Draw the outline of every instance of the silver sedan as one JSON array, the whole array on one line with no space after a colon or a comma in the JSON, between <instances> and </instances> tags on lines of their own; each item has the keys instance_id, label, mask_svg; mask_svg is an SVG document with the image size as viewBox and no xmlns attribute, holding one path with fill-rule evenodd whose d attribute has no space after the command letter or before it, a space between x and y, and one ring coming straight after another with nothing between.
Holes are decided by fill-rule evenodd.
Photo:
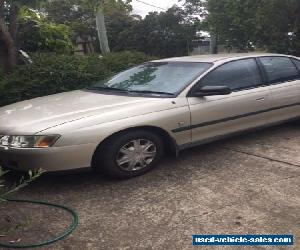
<instances>
[{"instance_id":1,"label":"silver sedan","mask_svg":"<svg viewBox=\"0 0 300 250\"><path fill-rule=\"evenodd\" d=\"M38 98L6 106L0 109L0 165L14 169L24 170L42 168L47 171L55 171L86 168L92 168L113 177L128 178L144 174L158 164L164 153L168 151L177 155L180 150L226 137L235 134L300 118L300 62L298 57L273 54L228 54L173 58L148 62L125 71L85 89Z\"/></svg>"}]
</instances>

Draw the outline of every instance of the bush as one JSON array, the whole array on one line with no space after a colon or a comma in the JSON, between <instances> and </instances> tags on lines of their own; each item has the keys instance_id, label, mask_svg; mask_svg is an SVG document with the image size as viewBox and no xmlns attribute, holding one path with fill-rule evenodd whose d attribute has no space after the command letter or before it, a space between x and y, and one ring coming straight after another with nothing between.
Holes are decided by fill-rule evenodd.
<instances>
[{"instance_id":1,"label":"bush","mask_svg":"<svg viewBox=\"0 0 300 250\"><path fill-rule=\"evenodd\" d=\"M10 75L0 78L0 106L2 106L19 101L56 93L84 88L97 81L102 80L113 74L126 69L134 65L153 59L142 53L136 52L122 52L118 53L112 53L102 58L95 56L62 55L54 54L36 54L32 55L34 63L29 65L21 65Z\"/></svg>"}]
</instances>

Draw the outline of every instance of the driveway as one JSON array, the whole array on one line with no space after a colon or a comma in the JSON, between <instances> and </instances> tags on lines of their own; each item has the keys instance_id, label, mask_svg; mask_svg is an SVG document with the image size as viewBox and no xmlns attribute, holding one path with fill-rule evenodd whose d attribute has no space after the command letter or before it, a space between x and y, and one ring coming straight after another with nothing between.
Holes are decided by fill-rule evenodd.
<instances>
[{"instance_id":1,"label":"driveway","mask_svg":"<svg viewBox=\"0 0 300 250\"><path fill-rule=\"evenodd\" d=\"M80 224L77 230L68 238L46 249L196 249L191 244L191 234L293 234L298 241L293 249L300 249L300 132L298 124L284 125L184 151L178 159L166 158L161 165L152 172L139 178L119 182L105 179L90 173L66 175L61 176L53 175L43 176L35 183L18 194L18 197L49 201L66 205L76 209L80 218ZM45 223L40 226L39 233L49 229L62 230L66 222L63 218L63 214L57 213L54 217L42 215L42 210L38 207L34 212L35 218ZM242 249L237 247L199 247L199 249ZM52 231L41 236L46 238L53 235ZM24 209L13 204L15 211ZM251 249L267 249L264 247L251 247Z\"/></svg>"}]
</instances>

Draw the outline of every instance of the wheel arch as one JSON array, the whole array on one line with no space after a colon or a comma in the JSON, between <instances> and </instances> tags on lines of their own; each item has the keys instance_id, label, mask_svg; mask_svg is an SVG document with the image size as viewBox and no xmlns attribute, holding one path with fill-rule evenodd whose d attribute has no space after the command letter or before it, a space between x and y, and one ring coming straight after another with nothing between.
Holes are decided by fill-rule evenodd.
<instances>
[{"instance_id":1,"label":"wheel arch","mask_svg":"<svg viewBox=\"0 0 300 250\"><path fill-rule=\"evenodd\" d=\"M93 154L91 165L92 166L94 165L95 157L96 152L101 151L103 147L105 147L109 141L118 136L121 134L133 131L142 130L142 131L146 131L154 133L162 138L165 148L166 152L169 154L175 155L177 156L179 151L178 146L174 138L165 130L159 127L153 126L136 126L138 127L133 127L121 130L112 134L104 139L102 142L100 142Z\"/></svg>"}]
</instances>

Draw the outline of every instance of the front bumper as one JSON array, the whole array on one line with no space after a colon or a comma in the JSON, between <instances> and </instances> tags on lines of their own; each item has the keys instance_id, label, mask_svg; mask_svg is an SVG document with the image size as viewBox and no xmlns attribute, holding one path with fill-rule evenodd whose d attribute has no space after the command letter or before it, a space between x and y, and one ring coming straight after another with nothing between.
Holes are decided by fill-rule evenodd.
<instances>
[{"instance_id":1,"label":"front bumper","mask_svg":"<svg viewBox=\"0 0 300 250\"><path fill-rule=\"evenodd\" d=\"M97 146L96 144L82 144L84 145L79 145L60 147L41 148L31 149L12 148L8 148L0 147L0 166L11 169L24 171L42 169L46 171L61 171L74 169L89 168L91 165L92 158L95 150Z\"/></svg>"}]
</instances>

